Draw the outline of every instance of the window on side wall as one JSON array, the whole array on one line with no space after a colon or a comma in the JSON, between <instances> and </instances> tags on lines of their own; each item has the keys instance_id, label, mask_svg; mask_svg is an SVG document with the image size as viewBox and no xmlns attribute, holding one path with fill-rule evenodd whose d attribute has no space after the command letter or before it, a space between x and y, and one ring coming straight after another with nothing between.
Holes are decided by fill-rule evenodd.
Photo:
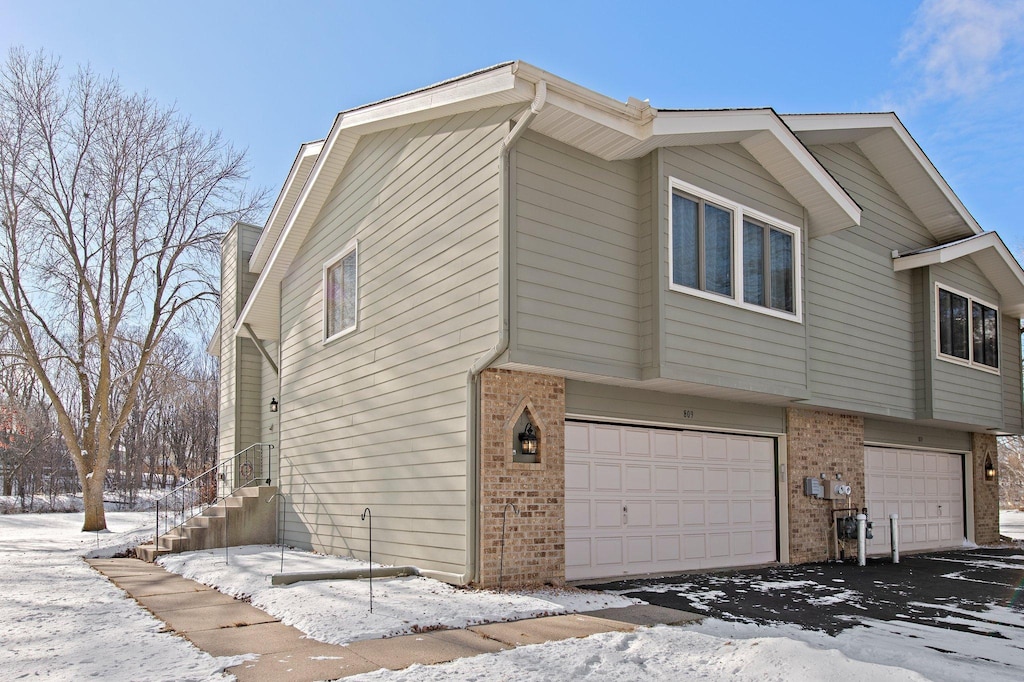
<instances>
[{"instance_id":1,"label":"window on side wall","mask_svg":"<svg viewBox=\"0 0 1024 682\"><path fill-rule=\"evenodd\" d=\"M329 341L352 332L357 327L358 293L358 250L356 241L352 241L336 256L325 264L323 270L324 309L323 314L324 342Z\"/></svg>"},{"instance_id":2,"label":"window on side wall","mask_svg":"<svg viewBox=\"0 0 1024 682\"><path fill-rule=\"evenodd\" d=\"M999 314L995 307L971 296L940 285L936 287L937 297L938 356L942 359L992 370L998 369Z\"/></svg>"},{"instance_id":3,"label":"window on side wall","mask_svg":"<svg viewBox=\"0 0 1024 682\"><path fill-rule=\"evenodd\" d=\"M768 217L754 210L705 192L672 178L670 232L672 285L675 290L799 321L799 262L800 236L799 229Z\"/></svg>"}]
</instances>

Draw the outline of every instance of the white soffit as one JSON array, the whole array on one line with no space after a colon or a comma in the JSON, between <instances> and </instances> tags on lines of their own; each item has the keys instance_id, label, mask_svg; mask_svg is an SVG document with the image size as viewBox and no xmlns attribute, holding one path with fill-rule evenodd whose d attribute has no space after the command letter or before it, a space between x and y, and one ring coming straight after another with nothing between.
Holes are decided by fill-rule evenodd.
<instances>
[{"instance_id":1,"label":"white soffit","mask_svg":"<svg viewBox=\"0 0 1024 682\"><path fill-rule=\"evenodd\" d=\"M894 270L898 272L938 264L946 263L968 256L977 265L1000 294L1000 312L1020 318L1024 316L1024 271L996 232L987 232L946 244L896 256L893 260Z\"/></svg>"},{"instance_id":2,"label":"white soffit","mask_svg":"<svg viewBox=\"0 0 1024 682\"><path fill-rule=\"evenodd\" d=\"M825 114L783 115L782 119L805 144L855 144L872 163L938 241L944 242L984 232L894 113L863 113L859 114Z\"/></svg>"}]
</instances>

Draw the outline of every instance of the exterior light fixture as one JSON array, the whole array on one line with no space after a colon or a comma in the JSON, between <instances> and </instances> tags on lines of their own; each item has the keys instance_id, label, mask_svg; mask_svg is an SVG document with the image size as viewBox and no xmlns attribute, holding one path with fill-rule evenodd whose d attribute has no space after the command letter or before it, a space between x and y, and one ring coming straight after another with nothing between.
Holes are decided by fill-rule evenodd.
<instances>
[{"instance_id":1,"label":"exterior light fixture","mask_svg":"<svg viewBox=\"0 0 1024 682\"><path fill-rule=\"evenodd\" d=\"M521 451L523 455L537 456L538 452L538 439L533 429L533 425L528 423L525 429L518 436L521 446Z\"/></svg>"},{"instance_id":2,"label":"exterior light fixture","mask_svg":"<svg viewBox=\"0 0 1024 682\"><path fill-rule=\"evenodd\" d=\"M991 456L987 456L984 469L984 477L986 481L994 481L996 473L995 467L992 461Z\"/></svg>"},{"instance_id":3,"label":"exterior light fixture","mask_svg":"<svg viewBox=\"0 0 1024 682\"><path fill-rule=\"evenodd\" d=\"M272 397L269 404L269 408L271 413L277 413L279 408L279 403L276 397Z\"/></svg>"}]
</instances>

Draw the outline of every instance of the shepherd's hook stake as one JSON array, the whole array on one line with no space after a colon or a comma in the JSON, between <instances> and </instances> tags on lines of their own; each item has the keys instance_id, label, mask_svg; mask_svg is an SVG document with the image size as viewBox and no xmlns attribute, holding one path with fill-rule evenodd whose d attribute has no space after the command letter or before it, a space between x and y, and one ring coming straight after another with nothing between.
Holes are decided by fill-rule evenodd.
<instances>
[{"instance_id":1,"label":"shepherd's hook stake","mask_svg":"<svg viewBox=\"0 0 1024 682\"><path fill-rule=\"evenodd\" d=\"M503 590L503 562L505 542L505 530L508 507L511 506L518 517L520 513L514 502L507 502L503 510L503 519L501 541L501 548L499 570L499 592Z\"/></svg>"},{"instance_id":2,"label":"shepherd's hook stake","mask_svg":"<svg viewBox=\"0 0 1024 682\"><path fill-rule=\"evenodd\" d=\"M373 609L372 569L372 515L369 507L366 507L361 516L361 520L366 522L369 517L369 537L368 541L369 551L369 561L370 565L369 570L370 612L372 615Z\"/></svg>"},{"instance_id":3,"label":"shepherd's hook stake","mask_svg":"<svg viewBox=\"0 0 1024 682\"><path fill-rule=\"evenodd\" d=\"M280 501L276 510L276 520L275 541L280 544L281 548L280 573L283 573L284 551L284 546L280 536L280 519L281 513ZM286 497L283 493L275 492L267 501L268 504L275 499L279 497L286 501Z\"/></svg>"}]
</instances>

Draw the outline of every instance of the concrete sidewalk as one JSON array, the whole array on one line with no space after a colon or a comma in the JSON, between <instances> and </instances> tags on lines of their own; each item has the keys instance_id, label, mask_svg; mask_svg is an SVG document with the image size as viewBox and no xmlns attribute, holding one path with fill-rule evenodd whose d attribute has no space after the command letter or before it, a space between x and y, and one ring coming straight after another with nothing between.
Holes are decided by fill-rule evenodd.
<instances>
[{"instance_id":1,"label":"concrete sidewalk","mask_svg":"<svg viewBox=\"0 0 1024 682\"><path fill-rule=\"evenodd\" d=\"M299 682L336 679L382 668L399 670L417 663L428 665L528 645L614 631L630 631L639 626L692 622L703 617L686 612L650 605L482 625L456 630L444 630L384 639L359 641L343 646L319 643L253 606L198 583L167 572L162 567L135 559L94 559L87 562L167 624L167 629L185 637L199 648L215 656L257 655L252 660L226 669L241 682L270 680Z\"/></svg>"}]
</instances>

